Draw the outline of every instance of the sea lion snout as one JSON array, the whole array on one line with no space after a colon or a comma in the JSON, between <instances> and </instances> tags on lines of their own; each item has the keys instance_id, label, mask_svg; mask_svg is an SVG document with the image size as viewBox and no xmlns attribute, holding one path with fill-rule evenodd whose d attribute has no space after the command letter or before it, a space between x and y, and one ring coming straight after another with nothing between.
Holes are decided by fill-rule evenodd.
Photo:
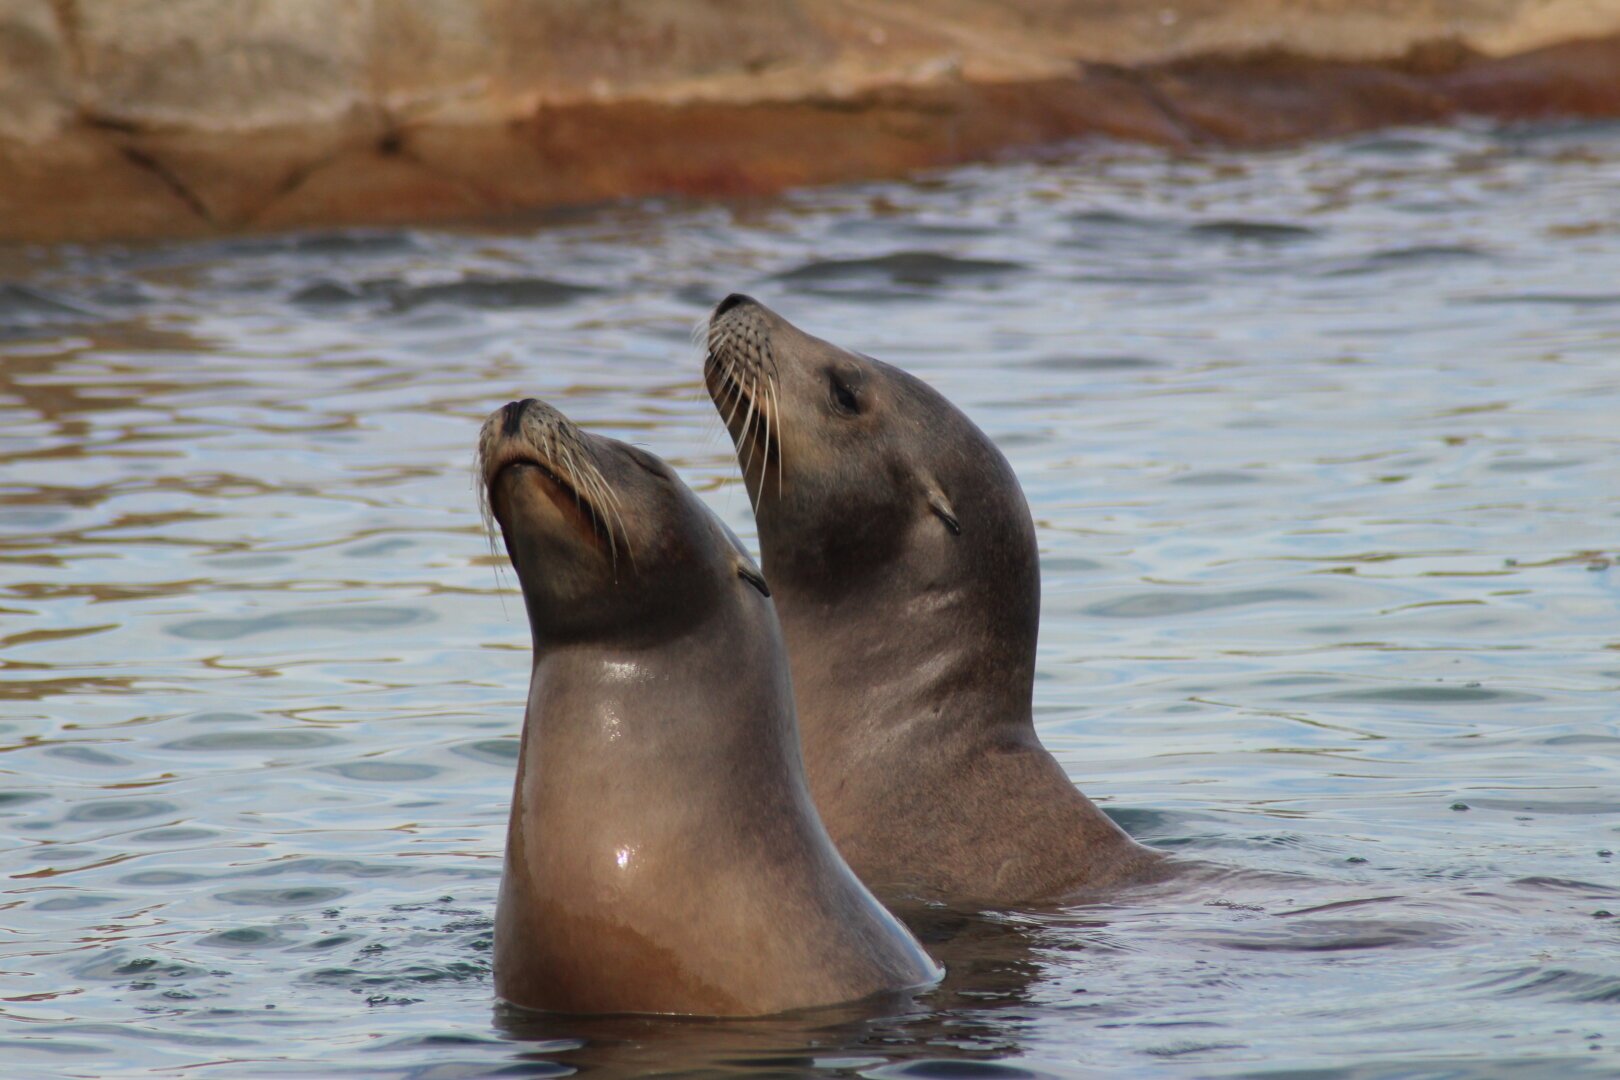
<instances>
[{"instance_id":1,"label":"sea lion snout","mask_svg":"<svg viewBox=\"0 0 1620 1080\"><path fill-rule=\"evenodd\" d=\"M509 437L516 435L519 431L524 413L529 406L535 403L536 399L526 398L521 400L508 403L501 411L504 417L502 425L502 435Z\"/></svg>"},{"instance_id":2,"label":"sea lion snout","mask_svg":"<svg viewBox=\"0 0 1620 1080\"><path fill-rule=\"evenodd\" d=\"M621 632L653 636L701 621L718 605L734 603L739 586L751 597L770 595L762 575L750 566L739 544L714 545L710 539L725 529L663 461L639 448L584 430L547 402L528 398L503 405L486 418L480 435L477 468L486 522L493 540L497 526L523 590L534 634L552 641Z\"/></svg>"},{"instance_id":3,"label":"sea lion snout","mask_svg":"<svg viewBox=\"0 0 1620 1080\"><path fill-rule=\"evenodd\" d=\"M705 384L737 446L751 494L756 504L773 470L778 487L782 477L781 416L784 397L783 373L773 341L778 320L768 308L742 293L732 293L717 305L709 320L706 333Z\"/></svg>"},{"instance_id":4,"label":"sea lion snout","mask_svg":"<svg viewBox=\"0 0 1620 1080\"><path fill-rule=\"evenodd\" d=\"M478 472L486 489L493 489L500 472L515 464L530 464L570 495L592 501L615 502L612 487L603 471L602 460L590 438L553 406L532 397L507 403L489 416L481 429L477 458Z\"/></svg>"},{"instance_id":5,"label":"sea lion snout","mask_svg":"<svg viewBox=\"0 0 1620 1080\"><path fill-rule=\"evenodd\" d=\"M732 293L721 300L714 310L712 318L719 318L734 308L743 305L757 305L758 302L748 295L739 293Z\"/></svg>"},{"instance_id":6,"label":"sea lion snout","mask_svg":"<svg viewBox=\"0 0 1620 1080\"><path fill-rule=\"evenodd\" d=\"M493 543L497 526L523 586L537 634L543 626L555 631L578 620L582 605L606 583L616 582L633 559L632 521L623 513L622 472L598 444L560 412L543 401L527 398L503 405L487 417L480 432L475 470L483 515Z\"/></svg>"},{"instance_id":7,"label":"sea lion snout","mask_svg":"<svg viewBox=\"0 0 1620 1080\"><path fill-rule=\"evenodd\" d=\"M547 403L534 398L525 398L508 403L487 416L480 432L477 454L479 476L487 486L501 469L517 458L532 458L534 463L555 471L566 447L584 447L583 435L563 414Z\"/></svg>"}]
</instances>

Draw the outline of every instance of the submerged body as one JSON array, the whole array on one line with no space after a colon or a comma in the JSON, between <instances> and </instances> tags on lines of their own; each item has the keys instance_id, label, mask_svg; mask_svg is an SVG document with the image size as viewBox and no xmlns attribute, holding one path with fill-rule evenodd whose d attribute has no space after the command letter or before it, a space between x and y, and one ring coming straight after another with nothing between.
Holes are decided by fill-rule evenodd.
<instances>
[{"instance_id":1,"label":"submerged body","mask_svg":"<svg viewBox=\"0 0 1620 1080\"><path fill-rule=\"evenodd\" d=\"M993 905L1041 902L1162 874L1165 859L1134 842L1074 786L1035 734L1032 699L1040 594L1035 528L1015 476L1000 452L963 414L929 386L899 369L812 337L750 298L733 295L719 305L710 321L705 382L734 439L756 512L763 565L773 586L792 667L807 773L822 818L851 867L881 895Z\"/></svg>"},{"instance_id":2,"label":"submerged body","mask_svg":"<svg viewBox=\"0 0 1620 1080\"><path fill-rule=\"evenodd\" d=\"M547 405L521 401L491 416L481 436L480 459L488 499L522 586L534 641L534 657L495 928L495 981L498 995L514 1004L563 1012L758 1015L842 1002L926 984L940 973L913 938L858 881L833 847L808 796L799 752L786 657L768 591L736 541L660 460L630 446L583 433Z\"/></svg>"}]
</instances>

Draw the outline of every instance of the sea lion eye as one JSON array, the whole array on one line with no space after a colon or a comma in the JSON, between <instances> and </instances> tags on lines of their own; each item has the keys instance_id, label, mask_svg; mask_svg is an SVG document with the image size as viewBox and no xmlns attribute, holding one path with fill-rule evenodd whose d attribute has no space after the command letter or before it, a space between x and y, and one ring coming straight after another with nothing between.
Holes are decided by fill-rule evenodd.
<instances>
[{"instance_id":1,"label":"sea lion eye","mask_svg":"<svg viewBox=\"0 0 1620 1080\"><path fill-rule=\"evenodd\" d=\"M854 415L859 413L860 405L856 389L840 378L837 373L829 372L829 379L833 404L838 411L847 415Z\"/></svg>"}]
</instances>

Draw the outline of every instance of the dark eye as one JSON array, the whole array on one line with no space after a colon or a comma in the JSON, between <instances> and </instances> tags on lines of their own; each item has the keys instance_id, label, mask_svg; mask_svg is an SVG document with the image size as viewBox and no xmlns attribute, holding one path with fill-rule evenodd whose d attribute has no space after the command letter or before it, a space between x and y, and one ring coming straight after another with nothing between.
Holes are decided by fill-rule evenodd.
<instances>
[{"instance_id":1,"label":"dark eye","mask_svg":"<svg viewBox=\"0 0 1620 1080\"><path fill-rule=\"evenodd\" d=\"M847 415L855 415L861 410L856 390L845 382L835 373L830 373L829 377L833 402L837 410Z\"/></svg>"}]
</instances>

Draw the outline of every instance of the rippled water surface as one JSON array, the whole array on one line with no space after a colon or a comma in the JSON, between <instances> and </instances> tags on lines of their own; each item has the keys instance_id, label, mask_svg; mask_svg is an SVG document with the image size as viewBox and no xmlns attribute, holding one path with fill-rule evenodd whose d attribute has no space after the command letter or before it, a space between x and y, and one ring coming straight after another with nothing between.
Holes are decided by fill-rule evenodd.
<instances>
[{"instance_id":1,"label":"rippled water surface","mask_svg":"<svg viewBox=\"0 0 1620 1080\"><path fill-rule=\"evenodd\" d=\"M1620 770L1620 129L1398 132L1270 154L1181 158L1117 147L747 205L620 207L497 229L311 235L141 249L0 253L0 1060L5 1076L540 1076L656 1070L882 1077L1149 1076L1467 1077L1620 1075ZM530 650L520 602L481 534L469 469L479 419L513 396L544 396L587 425L663 454L745 538L752 520L688 336L709 305L733 288L753 293L811 331L917 371L964 407L1011 457L1038 520L1045 567L1038 724L1073 777L1145 842L1254 874L1168 887L1068 911L939 918L921 929L952 972L941 989L882 1009L749 1023L539 1019L493 1009L488 945Z\"/></svg>"}]
</instances>

